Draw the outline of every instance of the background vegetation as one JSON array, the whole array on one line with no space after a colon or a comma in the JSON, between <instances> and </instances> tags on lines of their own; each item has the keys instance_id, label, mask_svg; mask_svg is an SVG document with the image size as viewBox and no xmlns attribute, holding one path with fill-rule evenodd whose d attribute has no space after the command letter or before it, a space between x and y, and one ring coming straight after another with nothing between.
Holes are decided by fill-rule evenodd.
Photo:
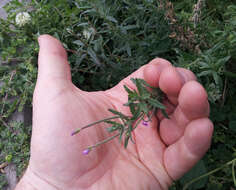
<instances>
[{"instance_id":1,"label":"background vegetation","mask_svg":"<svg viewBox=\"0 0 236 190\"><path fill-rule=\"evenodd\" d=\"M173 185L171 189L188 189L227 190L236 188L235 171L234 167L236 160L236 81L236 5L234 0L176 0L170 1L152 0L33 0L29 3L13 0L4 7L8 13L8 20L0 20L0 55L1 59L0 74L0 163L13 163L17 165L17 170L19 177L26 166L29 156L29 146L31 126L27 126L23 123L10 122L11 115L17 111L21 112L26 105L31 105L32 95L36 79L38 46L36 39L41 34L50 34L61 40L67 50L72 71L73 82L80 88L90 91L97 90L104 90L113 86L124 77L144 64L156 57L161 57L167 59L177 66L187 68L193 71L207 90L211 104L211 118L216 125L211 148L202 160L198 163L196 167ZM23 26L17 25L15 21L16 14L20 12L29 12L32 20ZM6 184L4 174L0 174L0 189ZM196 183L190 184L195 179ZM217 172L207 173L213 170Z\"/></svg>"}]
</instances>

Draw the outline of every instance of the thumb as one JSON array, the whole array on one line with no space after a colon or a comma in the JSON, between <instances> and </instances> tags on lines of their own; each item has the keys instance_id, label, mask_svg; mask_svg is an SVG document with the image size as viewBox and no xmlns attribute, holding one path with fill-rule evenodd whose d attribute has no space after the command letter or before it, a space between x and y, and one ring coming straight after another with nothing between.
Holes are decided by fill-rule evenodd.
<instances>
[{"instance_id":1,"label":"thumb","mask_svg":"<svg viewBox=\"0 0 236 190\"><path fill-rule=\"evenodd\" d=\"M64 84L65 81L71 81L71 77L70 68L67 59L67 54L60 41L59 41L53 37L48 35L41 35L38 39L39 44L40 48L38 59L38 76L37 83L40 83L40 81L48 82L50 83L54 81L54 83L57 83L58 86L61 80Z\"/></svg>"}]
</instances>

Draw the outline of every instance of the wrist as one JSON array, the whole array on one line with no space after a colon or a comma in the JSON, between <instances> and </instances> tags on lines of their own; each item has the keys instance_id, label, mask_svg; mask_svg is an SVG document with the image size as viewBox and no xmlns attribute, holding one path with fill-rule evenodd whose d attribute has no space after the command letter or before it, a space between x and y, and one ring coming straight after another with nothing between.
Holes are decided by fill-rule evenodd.
<instances>
[{"instance_id":1,"label":"wrist","mask_svg":"<svg viewBox=\"0 0 236 190\"><path fill-rule=\"evenodd\" d=\"M50 184L45 180L36 175L32 170L28 167L24 175L19 182L16 187L15 190L46 190L59 190L58 188Z\"/></svg>"},{"instance_id":2,"label":"wrist","mask_svg":"<svg viewBox=\"0 0 236 190\"><path fill-rule=\"evenodd\" d=\"M39 190L37 189L30 184L27 180L26 181L24 177L22 178L21 179L17 185L15 189L16 190Z\"/></svg>"}]
</instances>

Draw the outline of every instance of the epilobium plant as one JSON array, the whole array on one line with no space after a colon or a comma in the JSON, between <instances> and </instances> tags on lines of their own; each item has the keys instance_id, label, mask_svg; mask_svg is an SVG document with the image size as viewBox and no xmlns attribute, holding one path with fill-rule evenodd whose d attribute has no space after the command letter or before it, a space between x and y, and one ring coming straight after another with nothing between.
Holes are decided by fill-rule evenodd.
<instances>
[{"instance_id":1,"label":"epilobium plant","mask_svg":"<svg viewBox=\"0 0 236 190\"><path fill-rule=\"evenodd\" d=\"M93 149L100 145L110 141L119 136L120 143L124 137L124 147L126 148L130 139L134 143L132 136L132 132L138 127L141 122L143 126L148 126L152 118L157 112L160 108L164 116L168 118L166 111L165 112L166 107L161 103L165 97L163 93L157 88L153 87L148 84L142 79L132 78L131 80L136 86L138 90L133 90L124 85L124 88L128 94L128 102L123 105L128 106L131 112L131 116L124 115L124 114L118 111L113 109L108 110L115 116L97 121L81 128L72 133L72 136L87 128L88 128L100 123L105 123L111 125L107 129L108 132L116 132L116 134L96 144L89 147L83 151L83 154L87 154ZM120 122L113 121L119 118Z\"/></svg>"}]
</instances>

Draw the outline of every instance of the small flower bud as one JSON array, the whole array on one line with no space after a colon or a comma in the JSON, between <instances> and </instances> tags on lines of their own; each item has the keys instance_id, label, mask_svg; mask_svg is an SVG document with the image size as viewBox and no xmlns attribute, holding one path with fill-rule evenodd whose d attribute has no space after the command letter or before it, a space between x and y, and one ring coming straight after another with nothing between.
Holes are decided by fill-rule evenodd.
<instances>
[{"instance_id":1,"label":"small flower bud","mask_svg":"<svg viewBox=\"0 0 236 190\"><path fill-rule=\"evenodd\" d=\"M148 126L148 121L144 121L141 123L145 126Z\"/></svg>"},{"instance_id":2,"label":"small flower bud","mask_svg":"<svg viewBox=\"0 0 236 190\"><path fill-rule=\"evenodd\" d=\"M83 155L85 155L90 154L88 153L92 150L88 148L88 149L83 150Z\"/></svg>"},{"instance_id":3,"label":"small flower bud","mask_svg":"<svg viewBox=\"0 0 236 190\"><path fill-rule=\"evenodd\" d=\"M78 133L79 133L81 129L77 129L77 130L71 133L71 136L73 136Z\"/></svg>"},{"instance_id":4,"label":"small flower bud","mask_svg":"<svg viewBox=\"0 0 236 190\"><path fill-rule=\"evenodd\" d=\"M77 133L75 132L73 132L72 131L71 136L73 136Z\"/></svg>"}]
</instances>

